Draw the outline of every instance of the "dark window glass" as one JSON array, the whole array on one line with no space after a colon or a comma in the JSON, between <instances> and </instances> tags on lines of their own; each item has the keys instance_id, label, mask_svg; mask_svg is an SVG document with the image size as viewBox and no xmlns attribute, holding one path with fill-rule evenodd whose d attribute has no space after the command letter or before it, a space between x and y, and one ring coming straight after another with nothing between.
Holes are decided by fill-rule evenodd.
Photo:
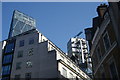
<instances>
[{"instance_id":1,"label":"dark window glass","mask_svg":"<svg viewBox=\"0 0 120 80\"><path fill-rule=\"evenodd\" d=\"M19 69L21 69L21 66L22 62L18 62L17 64L16 62L16 70Z\"/></svg>"},{"instance_id":2,"label":"dark window glass","mask_svg":"<svg viewBox=\"0 0 120 80\"><path fill-rule=\"evenodd\" d=\"M105 79L105 74L103 72L101 76L102 76L102 79Z\"/></svg>"},{"instance_id":3,"label":"dark window glass","mask_svg":"<svg viewBox=\"0 0 120 80\"><path fill-rule=\"evenodd\" d=\"M96 50L96 55L97 53L98 60L100 60L102 56L101 55L100 47L99 46Z\"/></svg>"},{"instance_id":4,"label":"dark window glass","mask_svg":"<svg viewBox=\"0 0 120 80\"><path fill-rule=\"evenodd\" d=\"M118 7L120 10L120 1L116 3L118 4Z\"/></svg>"},{"instance_id":5,"label":"dark window glass","mask_svg":"<svg viewBox=\"0 0 120 80\"><path fill-rule=\"evenodd\" d=\"M31 38L29 41L29 44L34 44L34 39Z\"/></svg>"},{"instance_id":6,"label":"dark window glass","mask_svg":"<svg viewBox=\"0 0 120 80\"><path fill-rule=\"evenodd\" d=\"M105 34L105 36L103 38L106 50L108 50L110 46L110 44L109 39L107 34Z\"/></svg>"},{"instance_id":7,"label":"dark window glass","mask_svg":"<svg viewBox=\"0 0 120 80\"><path fill-rule=\"evenodd\" d=\"M9 53L13 51L14 49L14 43L9 43L11 44L7 44L5 49L5 53Z\"/></svg>"},{"instance_id":8,"label":"dark window glass","mask_svg":"<svg viewBox=\"0 0 120 80\"><path fill-rule=\"evenodd\" d=\"M10 74L10 65L6 66L3 66L2 73L2 75L6 75Z\"/></svg>"},{"instance_id":9,"label":"dark window glass","mask_svg":"<svg viewBox=\"0 0 120 80\"><path fill-rule=\"evenodd\" d=\"M117 75L117 73L114 62L112 62L109 67L110 67L111 76L113 80L118 80Z\"/></svg>"},{"instance_id":10,"label":"dark window glass","mask_svg":"<svg viewBox=\"0 0 120 80\"><path fill-rule=\"evenodd\" d=\"M18 51L18 53L17 58L23 57L23 51Z\"/></svg>"},{"instance_id":11,"label":"dark window glass","mask_svg":"<svg viewBox=\"0 0 120 80\"><path fill-rule=\"evenodd\" d=\"M26 73L25 76L25 80L30 80L31 78L31 73Z\"/></svg>"},{"instance_id":12,"label":"dark window glass","mask_svg":"<svg viewBox=\"0 0 120 80\"><path fill-rule=\"evenodd\" d=\"M12 62L12 54L10 55L5 55L3 60L3 64L10 63Z\"/></svg>"},{"instance_id":13,"label":"dark window glass","mask_svg":"<svg viewBox=\"0 0 120 80\"><path fill-rule=\"evenodd\" d=\"M20 80L20 75L15 75L15 80Z\"/></svg>"},{"instance_id":14,"label":"dark window glass","mask_svg":"<svg viewBox=\"0 0 120 80\"><path fill-rule=\"evenodd\" d=\"M4 77L0 80L9 80L9 77Z\"/></svg>"},{"instance_id":15,"label":"dark window glass","mask_svg":"<svg viewBox=\"0 0 120 80\"><path fill-rule=\"evenodd\" d=\"M24 40L21 40L19 43L19 47L25 46L24 45Z\"/></svg>"}]
</instances>

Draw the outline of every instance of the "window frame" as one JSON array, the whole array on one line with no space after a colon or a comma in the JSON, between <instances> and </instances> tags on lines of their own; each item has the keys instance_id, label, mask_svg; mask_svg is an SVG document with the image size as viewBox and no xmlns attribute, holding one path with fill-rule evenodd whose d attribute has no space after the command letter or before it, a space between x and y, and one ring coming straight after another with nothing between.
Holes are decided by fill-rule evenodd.
<instances>
[{"instance_id":1,"label":"window frame","mask_svg":"<svg viewBox=\"0 0 120 80\"><path fill-rule=\"evenodd\" d=\"M17 62L16 65L16 70L22 69L21 68L22 62ZM18 64L19 64L19 65L18 66Z\"/></svg>"},{"instance_id":2,"label":"window frame","mask_svg":"<svg viewBox=\"0 0 120 80\"><path fill-rule=\"evenodd\" d=\"M6 54L3 58L3 64L11 63L13 58L13 55L11 54L7 55Z\"/></svg>"},{"instance_id":3,"label":"window frame","mask_svg":"<svg viewBox=\"0 0 120 80\"><path fill-rule=\"evenodd\" d=\"M21 75L19 74L17 75L15 75L15 80L20 80Z\"/></svg>"},{"instance_id":4,"label":"window frame","mask_svg":"<svg viewBox=\"0 0 120 80\"><path fill-rule=\"evenodd\" d=\"M30 80L32 75L32 73L30 71L29 73L25 73L25 80ZM26 74L31 74L29 76Z\"/></svg>"},{"instance_id":5,"label":"window frame","mask_svg":"<svg viewBox=\"0 0 120 80\"><path fill-rule=\"evenodd\" d=\"M108 51L111 46L110 40L107 30L102 37L105 49L105 51ZM109 48L107 50L106 48L106 44L104 43L106 43L104 39L104 38L107 34L109 44Z\"/></svg>"},{"instance_id":6,"label":"window frame","mask_svg":"<svg viewBox=\"0 0 120 80\"><path fill-rule=\"evenodd\" d=\"M23 47L25 44L25 40L20 40L19 43L19 47Z\"/></svg>"},{"instance_id":7,"label":"window frame","mask_svg":"<svg viewBox=\"0 0 120 80\"><path fill-rule=\"evenodd\" d=\"M17 58L19 58L23 57L23 50L19 50L21 51L18 51ZM22 55L21 56L21 54L22 54Z\"/></svg>"},{"instance_id":8,"label":"window frame","mask_svg":"<svg viewBox=\"0 0 120 80\"><path fill-rule=\"evenodd\" d=\"M2 75L6 75L10 74L11 65L7 65L3 67L2 68Z\"/></svg>"},{"instance_id":9,"label":"window frame","mask_svg":"<svg viewBox=\"0 0 120 80\"><path fill-rule=\"evenodd\" d=\"M97 55L96 55L98 59L99 62L102 58L101 49L100 44L99 44L96 49L96 51ZM101 52L98 52L98 48L100 51Z\"/></svg>"},{"instance_id":10,"label":"window frame","mask_svg":"<svg viewBox=\"0 0 120 80\"><path fill-rule=\"evenodd\" d=\"M67 71L63 66L62 68L62 73L65 78L67 78Z\"/></svg>"},{"instance_id":11,"label":"window frame","mask_svg":"<svg viewBox=\"0 0 120 80\"><path fill-rule=\"evenodd\" d=\"M117 79L119 80L118 72L115 61L113 57L113 56L109 58L107 62L109 67L110 77L113 78L110 68L110 66L113 62L114 64L115 70L117 75Z\"/></svg>"},{"instance_id":12,"label":"window frame","mask_svg":"<svg viewBox=\"0 0 120 80\"><path fill-rule=\"evenodd\" d=\"M5 50L4 52L7 53L9 53L13 51L14 49L14 43L10 43L6 45Z\"/></svg>"},{"instance_id":13,"label":"window frame","mask_svg":"<svg viewBox=\"0 0 120 80\"><path fill-rule=\"evenodd\" d=\"M34 43L34 39L33 38L29 38L29 45L35 44Z\"/></svg>"}]
</instances>

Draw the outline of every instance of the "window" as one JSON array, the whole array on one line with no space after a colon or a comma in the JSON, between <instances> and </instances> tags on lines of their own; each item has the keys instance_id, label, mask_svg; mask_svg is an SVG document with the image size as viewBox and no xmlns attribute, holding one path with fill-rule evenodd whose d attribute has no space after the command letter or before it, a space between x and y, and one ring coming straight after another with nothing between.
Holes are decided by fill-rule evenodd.
<instances>
[{"instance_id":1,"label":"window","mask_svg":"<svg viewBox=\"0 0 120 80\"><path fill-rule=\"evenodd\" d=\"M118 7L120 10L120 0L119 2L117 2Z\"/></svg>"},{"instance_id":2,"label":"window","mask_svg":"<svg viewBox=\"0 0 120 80\"><path fill-rule=\"evenodd\" d=\"M30 80L31 78L31 73L26 73L25 76L25 80Z\"/></svg>"},{"instance_id":3,"label":"window","mask_svg":"<svg viewBox=\"0 0 120 80\"><path fill-rule=\"evenodd\" d=\"M15 75L15 80L20 80L20 75Z\"/></svg>"},{"instance_id":4,"label":"window","mask_svg":"<svg viewBox=\"0 0 120 80\"><path fill-rule=\"evenodd\" d=\"M23 57L23 51L18 51L18 53L17 58Z\"/></svg>"},{"instance_id":5,"label":"window","mask_svg":"<svg viewBox=\"0 0 120 80\"><path fill-rule=\"evenodd\" d=\"M71 64L69 60L67 60L68 65L70 65Z\"/></svg>"},{"instance_id":6,"label":"window","mask_svg":"<svg viewBox=\"0 0 120 80\"><path fill-rule=\"evenodd\" d=\"M64 56L60 55L62 61L63 59L64 61Z\"/></svg>"},{"instance_id":7,"label":"window","mask_svg":"<svg viewBox=\"0 0 120 80\"><path fill-rule=\"evenodd\" d=\"M29 43L29 44L33 44L34 43L34 39L30 38Z\"/></svg>"},{"instance_id":8,"label":"window","mask_svg":"<svg viewBox=\"0 0 120 80\"><path fill-rule=\"evenodd\" d=\"M98 60L100 60L102 56L101 55L100 47L97 47L96 52L96 54L98 58Z\"/></svg>"},{"instance_id":9,"label":"window","mask_svg":"<svg viewBox=\"0 0 120 80\"><path fill-rule=\"evenodd\" d=\"M67 77L67 70L65 68L61 68L63 69L62 72L63 75L66 79Z\"/></svg>"},{"instance_id":10,"label":"window","mask_svg":"<svg viewBox=\"0 0 120 80\"><path fill-rule=\"evenodd\" d=\"M6 75L10 74L10 70L11 66L9 65L5 66L3 66L2 73L2 75Z\"/></svg>"},{"instance_id":11,"label":"window","mask_svg":"<svg viewBox=\"0 0 120 80\"><path fill-rule=\"evenodd\" d=\"M105 35L103 37L104 45L106 50L108 50L110 48L110 44L109 37L107 33L105 33Z\"/></svg>"},{"instance_id":12,"label":"window","mask_svg":"<svg viewBox=\"0 0 120 80\"><path fill-rule=\"evenodd\" d=\"M9 53L13 51L14 49L14 43L9 43L11 44L7 44L5 49L5 53Z\"/></svg>"},{"instance_id":13,"label":"window","mask_svg":"<svg viewBox=\"0 0 120 80\"><path fill-rule=\"evenodd\" d=\"M9 77L4 77L0 80L9 80Z\"/></svg>"},{"instance_id":14,"label":"window","mask_svg":"<svg viewBox=\"0 0 120 80\"><path fill-rule=\"evenodd\" d=\"M77 69L76 68L73 64L73 69Z\"/></svg>"},{"instance_id":15,"label":"window","mask_svg":"<svg viewBox=\"0 0 120 80\"><path fill-rule=\"evenodd\" d=\"M111 72L111 78L114 80L118 80L116 67L115 66L114 62L113 62L109 64L110 74Z\"/></svg>"},{"instance_id":16,"label":"window","mask_svg":"<svg viewBox=\"0 0 120 80\"><path fill-rule=\"evenodd\" d=\"M29 49L28 55L30 56L33 55L33 48Z\"/></svg>"},{"instance_id":17,"label":"window","mask_svg":"<svg viewBox=\"0 0 120 80\"><path fill-rule=\"evenodd\" d=\"M101 74L102 79L105 79L105 73L103 71Z\"/></svg>"},{"instance_id":18,"label":"window","mask_svg":"<svg viewBox=\"0 0 120 80\"><path fill-rule=\"evenodd\" d=\"M79 79L76 75L76 80L80 80Z\"/></svg>"},{"instance_id":19,"label":"window","mask_svg":"<svg viewBox=\"0 0 120 80\"><path fill-rule=\"evenodd\" d=\"M73 74L71 72L69 75L69 78L71 78L71 80L73 80Z\"/></svg>"},{"instance_id":20,"label":"window","mask_svg":"<svg viewBox=\"0 0 120 80\"><path fill-rule=\"evenodd\" d=\"M24 40L21 40L19 43L19 47L25 46L24 45Z\"/></svg>"},{"instance_id":21,"label":"window","mask_svg":"<svg viewBox=\"0 0 120 80\"><path fill-rule=\"evenodd\" d=\"M16 62L16 70L19 69L21 69L21 66L22 62L18 62L17 64Z\"/></svg>"},{"instance_id":22,"label":"window","mask_svg":"<svg viewBox=\"0 0 120 80\"><path fill-rule=\"evenodd\" d=\"M12 54L10 55L5 55L3 60L3 64L6 64L12 62Z\"/></svg>"},{"instance_id":23,"label":"window","mask_svg":"<svg viewBox=\"0 0 120 80\"><path fill-rule=\"evenodd\" d=\"M27 68L28 68L32 67L32 63L29 59L26 63L27 64Z\"/></svg>"}]
</instances>

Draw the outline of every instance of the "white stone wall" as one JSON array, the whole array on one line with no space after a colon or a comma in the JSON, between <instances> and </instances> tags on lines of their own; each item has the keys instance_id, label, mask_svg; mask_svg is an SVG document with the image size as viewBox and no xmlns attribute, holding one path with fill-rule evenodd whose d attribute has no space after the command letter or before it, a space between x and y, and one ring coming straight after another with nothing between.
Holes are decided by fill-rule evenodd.
<instances>
[{"instance_id":1,"label":"white stone wall","mask_svg":"<svg viewBox=\"0 0 120 80\"><path fill-rule=\"evenodd\" d=\"M12 78L16 77L14 76L20 74L21 76L21 78L25 78L25 73L27 73L31 72L32 74L31 78L55 78L59 77L58 73L60 72L58 72L59 70L62 75L62 69L60 68L64 67L68 72L68 76L67 78L70 78L70 74L69 73L72 73L74 77L78 76L72 71L65 66L59 63L58 65L57 60L62 60L77 72L79 73L86 78L87 76L86 74L79 69L69 57L56 46L49 40L43 35L42 34L38 32L33 32L35 33L31 33L26 35L18 36L16 40L15 50L14 54L14 58L12 67L11 78ZM23 57L21 58L17 58L17 55L19 50L23 50L24 51L23 53ZM21 67L21 69L20 70L16 70L16 63L18 62L22 62ZM32 67L30 68L26 68L26 61L27 61L30 60L32 64ZM25 45L23 47L19 47L19 41L21 40L25 40ZM34 40L34 44L30 45L28 44L29 40L29 38L33 38ZM33 55L29 56L28 53L28 52L30 48L33 48ZM78 78L80 77L79 75Z\"/></svg>"}]
</instances>

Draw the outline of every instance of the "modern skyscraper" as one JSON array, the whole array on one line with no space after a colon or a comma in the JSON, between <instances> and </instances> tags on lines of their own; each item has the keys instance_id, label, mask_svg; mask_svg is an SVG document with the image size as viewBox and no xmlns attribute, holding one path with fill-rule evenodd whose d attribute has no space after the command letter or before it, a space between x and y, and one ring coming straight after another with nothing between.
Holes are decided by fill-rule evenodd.
<instances>
[{"instance_id":1,"label":"modern skyscraper","mask_svg":"<svg viewBox=\"0 0 120 80\"><path fill-rule=\"evenodd\" d=\"M33 19L33 18L28 16L23 13L19 12L20 11L15 10L13 14L12 20L11 24L8 38L13 37L27 31L33 29L35 29L36 25L35 19Z\"/></svg>"},{"instance_id":2,"label":"modern skyscraper","mask_svg":"<svg viewBox=\"0 0 120 80\"><path fill-rule=\"evenodd\" d=\"M80 65L81 70L82 68L84 72L87 68L88 64L88 60L90 60L88 53L88 49L86 40L82 38L76 37L72 38L71 38L68 43L67 45L68 55L79 67Z\"/></svg>"},{"instance_id":3,"label":"modern skyscraper","mask_svg":"<svg viewBox=\"0 0 120 80\"><path fill-rule=\"evenodd\" d=\"M86 61L86 55L88 52L86 42L86 40L82 38L74 37L76 38L71 38L68 43L67 45L68 55L68 56L72 58L73 56L76 57L72 60L79 64L85 63Z\"/></svg>"}]
</instances>

